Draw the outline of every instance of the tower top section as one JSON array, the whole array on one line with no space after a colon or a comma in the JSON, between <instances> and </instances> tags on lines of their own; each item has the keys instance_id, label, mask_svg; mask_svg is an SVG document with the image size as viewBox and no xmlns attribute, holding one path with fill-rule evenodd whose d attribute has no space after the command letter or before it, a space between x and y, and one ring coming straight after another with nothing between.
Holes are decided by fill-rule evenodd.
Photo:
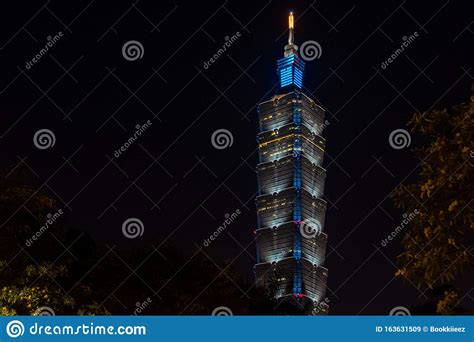
<instances>
[{"instance_id":1,"label":"tower top section","mask_svg":"<svg viewBox=\"0 0 474 342\"><path fill-rule=\"evenodd\" d=\"M289 15L288 19L289 31L288 45L285 46L284 51L284 56L287 57L291 55L295 54L298 49L297 45L294 44L294 17L293 12L290 12Z\"/></svg>"},{"instance_id":2,"label":"tower top section","mask_svg":"<svg viewBox=\"0 0 474 342\"><path fill-rule=\"evenodd\" d=\"M285 88L285 91L290 91L289 87L296 87L302 90L303 86L304 62L297 54L298 47L294 43L294 19L293 12L290 12L288 17L289 33L288 43L284 49L284 57L278 60L277 64L278 64L277 70L280 80L280 89Z\"/></svg>"}]
</instances>

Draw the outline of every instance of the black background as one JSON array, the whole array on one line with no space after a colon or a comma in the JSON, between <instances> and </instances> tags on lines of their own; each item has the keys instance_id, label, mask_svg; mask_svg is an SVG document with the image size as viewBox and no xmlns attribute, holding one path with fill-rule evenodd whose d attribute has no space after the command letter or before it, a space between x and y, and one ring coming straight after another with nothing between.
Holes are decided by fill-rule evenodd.
<instances>
[{"instance_id":1,"label":"black background","mask_svg":"<svg viewBox=\"0 0 474 342\"><path fill-rule=\"evenodd\" d=\"M276 92L276 59L281 58L286 40L287 13L291 8L296 14L296 44L315 39L322 47L322 57L306 64L305 90L327 110L328 127L324 133L327 143L325 165L327 169L326 196L328 203L325 230L329 236L326 265L329 269L328 294L332 314L387 314L394 306L410 306L425 300L412 284L394 280L395 257L400 250L400 236L383 249L379 243L400 223L402 213L394 209L388 194L397 184L416 175L416 162L408 149L392 150L387 139L392 130L404 127L413 112L449 106L467 100L472 79L472 14L467 1L322 1L183 2L163 1L94 1L8 2L1 4L1 115L0 166L8 171L25 162L46 193L53 195L66 210L62 219L84 230L102 243L139 246L153 239L173 241L190 255L222 223L225 214L240 209L243 213L206 251L213 260L234 259L236 267L253 281L256 181L256 105ZM131 241L122 236L121 223L130 216L142 219L146 228L143 237ZM41 151L33 145L33 134L42 127L52 130L56 137L55 147ZM118 159L113 154L133 134L135 125L151 120L154 124ZM233 133L233 146L223 150L214 149L209 139L214 131L224 127ZM131 39L143 43L144 57L132 63L122 58L122 45ZM65 36L29 71L24 65L60 30ZM417 31L420 36L384 71L380 66L400 45L403 38ZM202 67L237 30L242 36L208 70ZM412 147L420 143L419 137L412 136ZM465 305L473 304L467 295Z\"/></svg>"}]
</instances>

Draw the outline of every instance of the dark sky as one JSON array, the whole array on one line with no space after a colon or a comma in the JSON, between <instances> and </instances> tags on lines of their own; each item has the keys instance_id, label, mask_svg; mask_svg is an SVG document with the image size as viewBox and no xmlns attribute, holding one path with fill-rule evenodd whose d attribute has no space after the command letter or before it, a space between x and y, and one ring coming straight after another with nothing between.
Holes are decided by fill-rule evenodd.
<instances>
[{"instance_id":1,"label":"dark sky","mask_svg":"<svg viewBox=\"0 0 474 342\"><path fill-rule=\"evenodd\" d=\"M408 149L394 150L387 140L393 130L404 127L413 112L449 106L467 100L472 79L472 15L466 1L370 1L280 1L176 2L163 0L130 2L53 1L49 2L8 2L1 5L1 116L0 167L9 170L24 162L36 174L44 192L51 194L66 208L63 220L88 232L100 243L139 245L155 239L173 241L190 255L223 222L226 213L243 212L206 251L214 260L235 259L234 265L252 281L255 250L252 233L256 226L256 134L258 129L256 105L275 93L277 58L281 58L286 40L287 13L290 8L296 12L296 44L315 39L322 46L322 58L306 63L305 91L327 110L326 190L328 205L325 228L330 238L326 265L329 269L328 294L332 314L387 314L394 306L410 306L424 300L412 285L393 279L395 257L400 250L400 236L383 249L379 244L403 219L387 196L395 186L417 174L416 163ZM144 223L144 236L130 241L122 236L122 222L133 216ZM233 146L218 151L211 144L211 134L222 127L233 134ZM142 59L127 62L122 55L122 45L131 40L139 41L145 50ZM40 150L33 143L33 135L41 128L53 131L56 139L54 147ZM137 126L149 120L153 123L118 159L113 153L129 139ZM209 69L202 67L230 37L238 32L242 35ZM383 70L380 65L415 31L419 35L404 52ZM48 36L54 37L61 31L64 35L28 70L25 65L45 46ZM411 146L421 143L417 136L412 136Z\"/></svg>"}]
</instances>

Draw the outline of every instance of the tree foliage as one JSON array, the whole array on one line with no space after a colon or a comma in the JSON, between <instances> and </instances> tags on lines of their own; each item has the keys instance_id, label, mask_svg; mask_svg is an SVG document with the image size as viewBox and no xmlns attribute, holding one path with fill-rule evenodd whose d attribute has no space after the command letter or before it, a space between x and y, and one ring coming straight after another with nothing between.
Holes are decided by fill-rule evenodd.
<instances>
[{"instance_id":1,"label":"tree foliage","mask_svg":"<svg viewBox=\"0 0 474 342\"><path fill-rule=\"evenodd\" d=\"M395 275L408 278L420 288L430 289L447 284L454 284L472 269L474 259L472 246L474 225L472 208L474 149L474 96L471 96L470 101L447 109L438 109L423 113L415 113L409 124L413 133L419 133L425 142L421 147L416 148L414 152L419 161L420 172L416 180L401 185L392 192L391 196L396 206L406 212L412 212L416 209L419 213L411 222L411 226L402 240L403 252L398 256L401 266ZM437 312L443 314L452 313L458 301L456 292L448 289L437 303Z\"/></svg>"},{"instance_id":2,"label":"tree foliage","mask_svg":"<svg viewBox=\"0 0 474 342\"><path fill-rule=\"evenodd\" d=\"M64 246L70 243L62 225L58 223L46 227L45 223L51 220L53 214L58 210L56 201L50 197L42 194L31 184L29 179L21 169L19 173L1 175L0 188L0 218L2 225L0 229L0 314L5 315L37 315L42 313L37 311L43 307L47 307L59 314L75 314L81 312L92 314L107 314L106 310L88 310L89 306L77 301L91 292L89 283L85 282L77 286L70 292L64 289L74 280L69 271L73 264L73 258L64 252ZM90 298L90 304L94 304L94 299Z\"/></svg>"},{"instance_id":3,"label":"tree foliage","mask_svg":"<svg viewBox=\"0 0 474 342\"><path fill-rule=\"evenodd\" d=\"M218 306L228 306L235 314L264 314L285 313L263 290L255 288L233 269L228 261L212 261L205 250L190 255L184 254L171 244L155 241L135 249L96 244L88 235L73 227L67 226L61 216L45 229L40 228L60 209L55 200L39 191L40 187L30 182L23 172L18 175L0 175L0 274L0 315L33 315L42 314L38 310L44 307L50 308L58 315L159 315L194 314L209 315Z\"/></svg>"}]
</instances>

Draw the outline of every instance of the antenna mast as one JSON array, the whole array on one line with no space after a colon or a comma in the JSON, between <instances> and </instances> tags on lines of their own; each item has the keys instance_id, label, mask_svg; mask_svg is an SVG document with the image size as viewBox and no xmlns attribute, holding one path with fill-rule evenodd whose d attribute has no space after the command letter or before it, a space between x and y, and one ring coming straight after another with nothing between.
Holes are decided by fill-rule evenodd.
<instances>
[{"instance_id":1,"label":"antenna mast","mask_svg":"<svg viewBox=\"0 0 474 342\"><path fill-rule=\"evenodd\" d=\"M285 46L284 51L284 56L286 57L295 54L298 49L297 45L294 44L294 17L293 12L290 12L288 17L289 31L288 45Z\"/></svg>"}]
</instances>

